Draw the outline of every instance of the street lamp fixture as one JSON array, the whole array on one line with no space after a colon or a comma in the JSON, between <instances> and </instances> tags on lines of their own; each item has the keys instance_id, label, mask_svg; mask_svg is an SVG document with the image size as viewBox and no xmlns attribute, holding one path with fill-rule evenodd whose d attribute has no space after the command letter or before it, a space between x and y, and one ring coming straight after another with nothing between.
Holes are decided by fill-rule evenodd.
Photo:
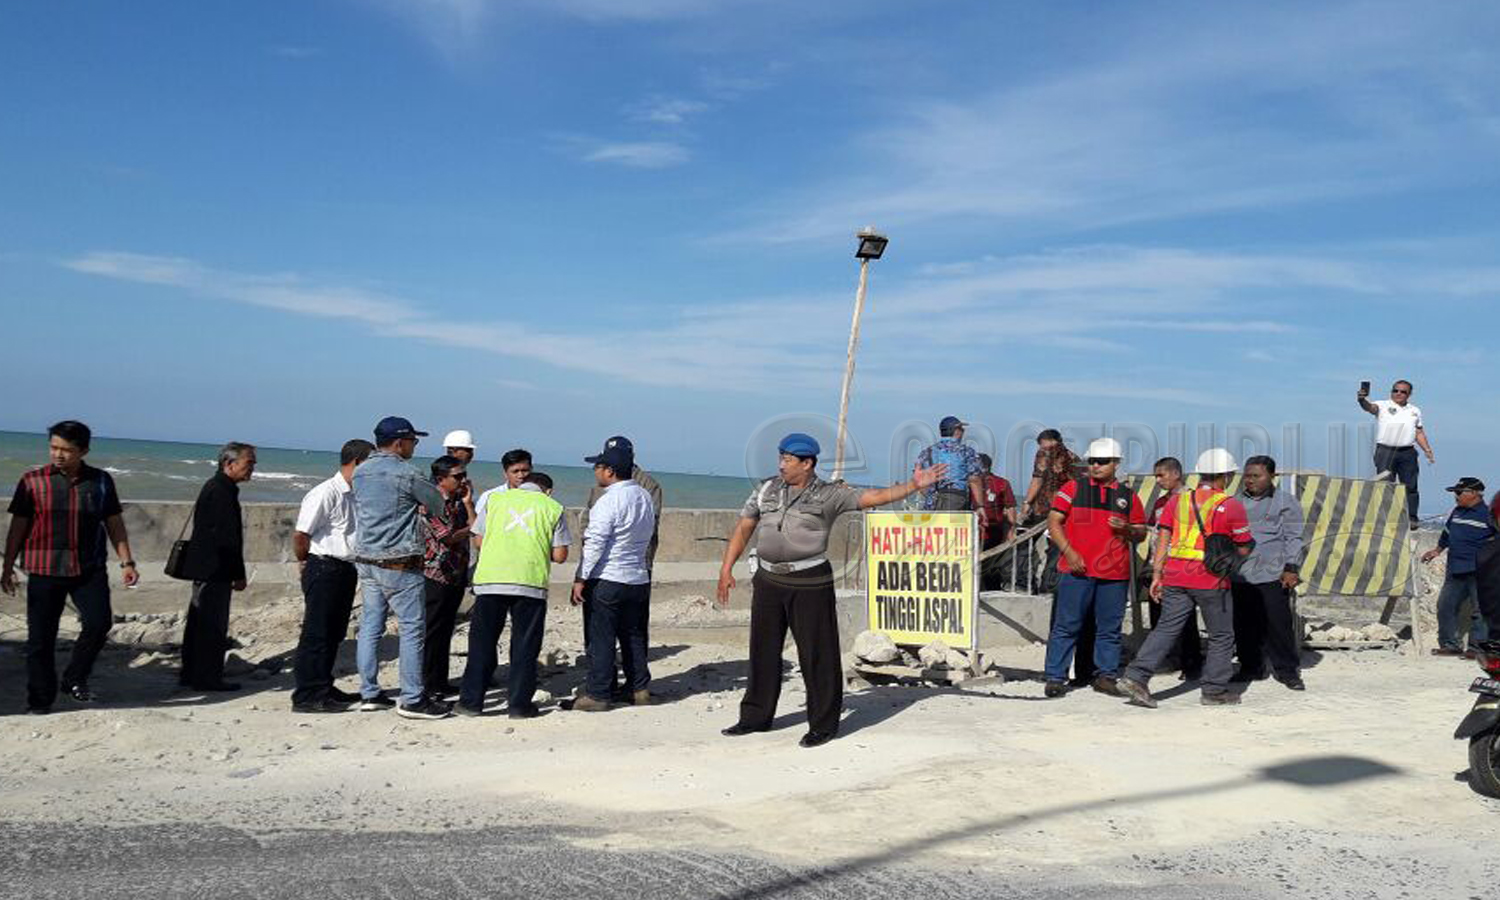
<instances>
[{"instance_id":1,"label":"street lamp fixture","mask_svg":"<svg viewBox=\"0 0 1500 900\"><path fill-rule=\"evenodd\" d=\"M844 376L841 393L837 429L835 462L831 480L837 481L842 478L844 467L848 408L855 366L855 358L858 345L861 318L866 296L870 260L881 258L889 239L867 226L856 235L859 241L855 257L860 261L860 271Z\"/></svg>"},{"instance_id":2,"label":"street lamp fixture","mask_svg":"<svg viewBox=\"0 0 1500 900\"><path fill-rule=\"evenodd\" d=\"M858 233L859 243L855 257L861 260L880 259L888 243L888 238L875 232L872 228L866 228Z\"/></svg>"}]
</instances>

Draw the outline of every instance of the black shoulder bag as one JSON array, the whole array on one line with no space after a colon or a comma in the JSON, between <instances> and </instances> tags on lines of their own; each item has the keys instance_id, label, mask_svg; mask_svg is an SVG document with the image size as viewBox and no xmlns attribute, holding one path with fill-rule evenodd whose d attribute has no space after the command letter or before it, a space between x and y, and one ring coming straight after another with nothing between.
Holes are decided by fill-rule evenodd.
<instances>
[{"instance_id":1,"label":"black shoulder bag","mask_svg":"<svg viewBox=\"0 0 1500 900\"><path fill-rule=\"evenodd\" d=\"M1240 555L1233 539L1227 535L1208 533L1194 494L1190 492L1186 497L1192 508L1204 542L1204 565L1206 570L1212 574L1227 578L1237 574L1246 559Z\"/></svg>"},{"instance_id":2,"label":"black shoulder bag","mask_svg":"<svg viewBox=\"0 0 1500 900\"><path fill-rule=\"evenodd\" d=\"M196 509L196 502L179 534L179 538L172 543L164 570L165 574L172 578L182 580L194 580L183 571L186 564L187 552L189 541L184 539L188 529L193 520Z\"/></svg>"}]
</instances>

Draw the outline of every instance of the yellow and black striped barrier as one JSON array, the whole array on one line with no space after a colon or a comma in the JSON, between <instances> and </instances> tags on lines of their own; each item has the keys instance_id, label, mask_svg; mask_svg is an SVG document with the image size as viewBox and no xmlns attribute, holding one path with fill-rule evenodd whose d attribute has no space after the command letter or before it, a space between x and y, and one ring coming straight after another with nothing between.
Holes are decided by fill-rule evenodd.
<instances>
[{"instance_id":1,"label":"yellow and black striped barrier","mask_svg":"<svg viewBox=\"0 0 1500 900\"><path fill-rule=\"evenodd\" d=\"M1313 474L1278 474L1278 489L1293 489L1305 515L1302 592L1307 594L1386 597L1410 594L1412 572L1405 490L1402 484ZM1153 477L1147 476L1129 480L1148 514L1161 492ZM1232 495L1239 492L1239 475L1234 476L1227 491ZM1191 475L1185 480L1189 487L1197 485L1197 475ZM1144 559L1147 541L1137 547Z\"/></svg>"}]
</instances>

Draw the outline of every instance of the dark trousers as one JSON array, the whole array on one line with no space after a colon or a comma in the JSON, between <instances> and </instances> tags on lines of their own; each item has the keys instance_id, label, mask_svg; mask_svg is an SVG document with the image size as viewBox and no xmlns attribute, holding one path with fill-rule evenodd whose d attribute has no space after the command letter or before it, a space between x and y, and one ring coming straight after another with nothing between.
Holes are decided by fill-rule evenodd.
<instances>
[{"instance_id":1,"label":"dark trousers","mask_svg":"<svg viewBox=\"0 0 1500 900\"><path fill-rule=\"evenodd\" d=\"M1202 672L1204 661L1203 647L1196 614L1190 616L1181 631L1175 647L1175 657L1182 672L1187 676L1196 676ZM1152 629L1157 628L1162 616L1163 604L1149 601L1149 621ZM1149 587L1144 587L1140 589L1144 593Z\"/></svg>"},{"instance_id":2,"label":"dark trousers","mask_svg":"<svg viewBox=\"0 0 1500 900\"><path fill-rule=\"evenodd\" d=\"M71 577L29 575L27 582L27 700L29 708L50 709L59 688L55 665L56 640L66 599L71 596L79 615L81 630L63 674L63 682L67 687L86 683L113 623L108 580L104 568Z\"/></svg>"},{"instance_id":3,"label":"dark trousers","mask_svg":"<svg viewBox=\"0 0 1500 900\"><path fill-rule=\"evenodd\" d=\"M939 511L960 511L973 509L971 494L967 487L961 490L946 488L938 489L934 492L932 510Z\"/></svg>"},{"instance_id":4,"label":"dark trousers","mask_svg":"<svg viewBox=\"0 0 1500 900\"><path fill-rule=\"evenodd\" d=\"M423 673L425 689L430 692L444 691L448 685L452 638L455 629L458 611L464 597L465 589L464 585L450 585L428 578L425 584L425 626L423 650Z\"/></svg>"},{"instance_id":5,"label":"dark trousers","mask_svg":"<svg viewBox=\"0 0 1500 900\"><path fill-rule=\"evenodd\" d=\"M616 647L618 643L626 681L625 687L632 692L646 690L650 682L646 645L650 584L631 585L600 579L592 579L586 583L585 590L590 610L586 648L589 662L585 691L591 698L608 702L611 697L616 669Z\"/></svg>"},{"instance_id":6,"label":"dark trousers","mask_svg":"<svg viewBox=\"0 0 1500 900\"><path fill-rule=\"evenodd\" d=\"M358 581L357 571L353 563L316 555L309 557L300 577L304 597L304 617L294 660L295 688L291 698L294 704L311 703L327 698L333 686L333 673L339 647L346 638Z\"/></svg>"},{"instance_id":7,"label":"dark trousers","mask_svg":"<svg viewBox=\"0 0 1500 900\"><path fill-rule=\"evenodd\" d=\"M1097 672L1095 661L1096 624L1092 616L1084 616L1077 632L1072 660L1073 682L1079 684L1085 684L1091 681ZM1056 626L1058 613L1058 596L1054 591L1048 628L1049 638Z\"/></svg>"},{"instance_id":8,"label":"dark trousers","mask_svg":"<svg viewBox=\"0 0 1500 900\"><path fill-rule=\"evenodd\" d=\"M1128 596L1128 580L1108 580L1069 574L1061 576L1054 601L1054 615L1046 652L1046 677L1048 681L1061 681L1065 679L1085 622L1093 623L1094 638L1088 652L1092 655L1094 672L1111 678L1118 677L1121 652L1121 629Z\"/></svg>"},{"instance_id":9,"label":"dark trousers","mask_svg":"<svg viewBox=\"0 0 1500 900\"><path fill-rule=\"evenodd\" d=\"M591 592L586 591L582 611L583 636L585 647L589 647L591 624L593 613L593 605L590 599ZM649 642L650 594L651 585L649 583L643 586L646 590L644 617L642 624L645 630L647 642ZM617 670L611 679L610 690L612 695L619 692L620 687ZM620 649L623 656L623 645Z\"/></svg>"},{"instance_id":10,"label":"dark trousers","mask_svg":"<svg viewBox=\"0 0 1500 900\"><path fill-rule=\"evenodd\" d=\"M1481 548L1477 562L1478 567L1475 574L1480 610L1487 621L1488 633L1492 639L1500 639L1500 541L1492 541Z\"/></svg>"},{"instance_id":11,"label":"dark trousers","mask_svg":"<svg viewBox=\"0 0 1500 900\"><path fill-rule=\"evenodd\" d=\"M531 706L538 682L538 658L542 648L547 600L508 594L476 594L471 616L466 667L462 679L460 702L471 709L482 709L486 691L497 665L497 644L509 615L512 626L509 644L508 703L512 710Z\"/></svg>"},{"instance_id":12,"label":"dark trousers","mask_svg":"<svg viewBox=\"0 0 1500 900\"><path fill-rule=\"evenodd\" d=\"M186 619L181 652L182 662L181 683L194 687L214 685L222 681L225 657L228 647L228 628L232 589L230 582L218 581L204 582L195 580Z\"/></svg>"},{"instance_id":13,"label":"dark trousers","mask_svg":"<svg viewBox=\"0 0 1500 900\"><path fill-rule=\"evenodd\" d=\"M776 575L761 569L754 575L749 643L749 672L747 689L740 706L739 723L752 728L768 728L775 714L782 683L782 653L787 630L791 629L807 694L807 713L810 732L837 732L842 705L843 680L835 596L831 566L825 563L807 570L787 575Z\"/></svg>"},{"instance_id":14,"label":"dark trousers","mask_svg":"<svg viewBox=\"0 0 1500 900\"><path fill-rule=\"evenodd\" d=\"M1166 586L1161 599L1162 611L1158 626L1151 631L1126 673L1129 678L1143 684L1161 667L1185 627L1189 627L1193 620L1195 609L1202 613L1209 634L1207 655L1203 669L1202 690L1205 694L1220 694L1227 691L1232 672L1232 658L1234 650L1234 603L1229 589L1202 589Z\"/></svg>"},{"instance_id":15,"label":"dark trousers","mask_svg":"<svg viewBox=\"0 0 1500 900\"><path fill-rule=\"evenodd\" d=\"M1263 673L1267 657L1277 678L1288 679L1300 677L1300 638L1293 614L1291 592L1278 581L1261 583L1232 583L1235 644L1243 676L1259 677Z\"/></svg>"},{"instance_id":16,"label":"dark trousers","mask_svg":"<svg viewBox=\"0 0 1500 900\"><path fill-rule=\"evenodd\" d=\"M1374 466L1377 473L1390 472L1406 488L1409 518L1414 524L1418 519L1419 498L1418 493L1418 478L1419 468L1416 447L1392 447L1376 444L1374 455Z\"/></svg>"}]
</instances>

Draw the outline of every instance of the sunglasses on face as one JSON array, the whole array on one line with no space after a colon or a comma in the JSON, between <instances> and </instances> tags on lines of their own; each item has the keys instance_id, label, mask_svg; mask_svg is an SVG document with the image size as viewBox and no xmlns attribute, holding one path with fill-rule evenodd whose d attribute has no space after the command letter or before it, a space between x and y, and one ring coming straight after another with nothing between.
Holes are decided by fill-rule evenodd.
<instances>
[{"instance_id":1,"label":"sunglasses on face","mask_svg":"<svg viewBox=\"0 0 1500 900\"><path fill-rule=\"evenodd\" d=\"M1114 462L1113 458L1089 458L1086 462L1090 465L1106 465Z\"/></svg>"},{"instance_id":2,"label":"sunglasses on face","mask_svg":"<svg viewBox=\"0 0 1500 900\"><path fill-rule=\"evenodd\" d=\"M1406 389L1399 389L1393 388L1391 392L1393 394L1406 395L1410 395L1410 390Z\"/></svg>"}]
</instances>

